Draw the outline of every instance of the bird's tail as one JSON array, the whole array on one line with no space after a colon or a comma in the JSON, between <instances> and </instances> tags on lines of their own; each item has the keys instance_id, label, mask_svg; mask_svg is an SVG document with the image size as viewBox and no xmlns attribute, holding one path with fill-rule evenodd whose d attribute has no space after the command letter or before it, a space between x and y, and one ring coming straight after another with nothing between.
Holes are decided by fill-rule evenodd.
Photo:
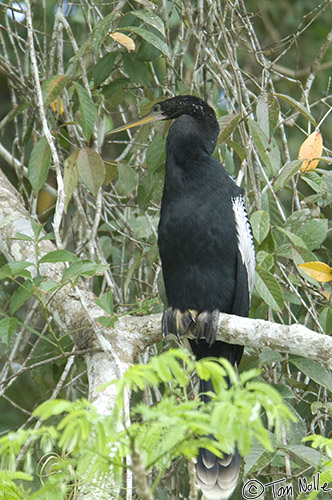
<instances>
[{"instance_id":1,"label":"bird's tail","mask_svg":"<svg viewBox=\"0 0 332 500\"><path fill-rule=\"evenodd\" d=\"M182 310L170 307L163 313L162 326L163 333L165 337L171 332L179 337L189 330L196 336L195 340L188 340L197 360L207 357L225 357L233 366L239 364L243 351L243 346L233 345L220 341L216 341L216 336L219 310L198 312L192 309ZM200 449L197 460L196 469L197 484L207 500L219 500L228 499L235 489L240 471L240 457L237 450L231 455L225 453L222 458L205 449ZM203 402L209 402L208 392L214 392L211 380L200 380L200 397Z\"/></svg>"},{"instance_id":2,"label":"bird's tail","mask_svg":"<svg viewBox=\"0 0 332 500\"><path fill-rule=\"evenodd\" d=\"M196 479L197 485L203 493L206 499L211 500L217 500L228 499L232 494L236 487L240 471L240 457L236 449L233 455L228 454L224 454L222 458L218 457L208 450L201 448L199 452L196 465ZM213 390L212 384L211 380L200 380L200 393L204 394ZM200 396L205 400L208 398L205 396Z\"/></svg>"},{"instance_id":3,"label":"bird's tail","mask_svg":"<svg viewBox=\"0 0 332 500\"><path fill-rule=\"evenodd\" d=\"M225 454L220 458L208 450L204 449L200 449L197 459L196 468L196 482L207 500L222 500L230 498L236 487L240 472L241 462L239 453L236 448L233 454ZM243 351L243 347L229 344L219 341L210 346L201 339L197 342L191 340L190 343L197 359L210 356L226 358L233 366L238 365L241 359ZM199 389L200 397L203 402L207 403L210 399L207 393L211 392L215 392L211 380L199 380ZM228 377L225 379L230 387L230 381Z\"/></svg>"}]
</instances>

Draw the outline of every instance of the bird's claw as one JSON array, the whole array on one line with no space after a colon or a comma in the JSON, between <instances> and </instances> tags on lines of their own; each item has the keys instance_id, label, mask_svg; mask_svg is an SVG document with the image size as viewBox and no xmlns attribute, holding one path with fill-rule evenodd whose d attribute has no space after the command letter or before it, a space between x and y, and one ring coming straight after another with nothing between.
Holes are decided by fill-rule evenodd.
<instances>
[{"instance_id":1,"label":"bird's claw","mask_svg":"<svg viewBox=\"0 0 332 500\"><path fill-rule=\"evenodd\" d=\"M194 328L193 327L193 332L196 338L197 343L201 338L205 338L205 341L211 346L215 342L218 326L218 321L219 313L218 309L213 311L205 311L199 314L196 319L196 324Z\"/></svg>"},{"instance_id":2,"label":"bird's claw","mask_svg":"<svg viewBox=\"0 0 332 500\"><path fill-rule=\"evenodd\" d=\"M194 334L197 342L202 338L205 338L206 342L211 346L215 342L218 324L219 310L209 311L204 311L200 313L196 310L190 309L183 311L182 310L170 307L164 311L162 319L162 332L164 337L171 333L175 335L179 338L189 330Z\"/></svg>"},{"instance_id":3,"label":"bird's claw","mask_svg":"<svg viewBox=\"0 0 332 500\"><path fill-rule=\"evenodd\" d=\"M164 311L162 319L162 332L164 337L171 333L175 335L179 338L189 329L196 323L195 312L197 315L196 311L188 310L182 311L178 309L170 307Z\"/></svg>"}]
</instances>

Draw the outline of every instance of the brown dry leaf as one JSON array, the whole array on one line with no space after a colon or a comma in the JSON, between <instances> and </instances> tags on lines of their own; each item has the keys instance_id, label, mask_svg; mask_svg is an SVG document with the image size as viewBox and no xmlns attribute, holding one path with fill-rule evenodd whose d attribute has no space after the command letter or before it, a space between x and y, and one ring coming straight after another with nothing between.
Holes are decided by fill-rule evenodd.
<instances>
[{"instance_id":1,"label":"brown dry leaf","mask_svg":"<svg viewBox=\"0 0 332 500\"><path fill-rule=\"evenodd\" d=\"M133 40L131 38L124 34L119 32L115 32L113 33L109 33L109 36L115 41L119 43L125 47L129 51L134 51L135 49L135 44Z\"/></svg>"},{"instance_id":2,"label":"brown dry leaf","mask_svg":"<svg viewBox=\"0 0 332 500\"><path fill-rule=\"evenodd\" d=\"M308 136L306 140L302 144L300 148L298 158L304 160L301 167L300 172L305 173L309 172L314 170L317 166L320 160L316 159L322 155L323 147L323 143L321 133L317 130Z\"/></svg>"},{"instance_id":3,"label":"brown dry leaf","mask_svg":"<svg viewBox=\"0 0 332 500\"><path fill-rule=\"evenodd\" d=\"M304 272L317 281L322 283L324 282L328 282L332 280L332 268L326 264L322 262L316 261L311 262L307 262L302 264L299 264L299 268L303 270Z\"/></svg>"}]
</instances>

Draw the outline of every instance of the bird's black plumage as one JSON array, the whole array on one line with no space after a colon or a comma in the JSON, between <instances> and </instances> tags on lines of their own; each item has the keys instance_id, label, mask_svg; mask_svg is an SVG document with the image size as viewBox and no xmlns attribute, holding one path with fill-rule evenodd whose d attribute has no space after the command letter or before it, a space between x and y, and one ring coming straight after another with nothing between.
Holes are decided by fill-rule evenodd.
<instances>
[{"instance_id":1,"label":"bird's black plumage","mask_svg":"<svg viewBox=\"0 0 332 500\"><path fill-rule=\"evenodd\" d=\"M197 340L190 340L191 347L197 359L209 356L225 357L233 364L239 364L244 347L215 340L219 311L248 317L253 282L254 266L254 247L250 228L242 197L242 190L237 186L221 164L211 155L215 147L219 131L219 127L214 111L205 101L193 96L178 96L155 105L151 115L142 119L138 124L159 119L175 119L169 130L166 146L166 168L158 231L158 241L168 306L163 316L162 328L164 335L171 333L180 335L190 328ZM237 452L232 456L224 456L222 460L206 450L200 450L196 468L198 484L208 499L229 498L235 487L239 473L240 460ZM200 394L213 390L210 381L200 381ZM202 396L203 401L207 401L207 396ZM158 117L149 119L154 114Z\"/></svg>"},{"instance_id":2,"label":"bird's black plumage","mask_svg":"<svg viewBox=\"0 0 332 500\"><path fill-rule=\"evenodd\" d=\"M178 117L171 127L167 138L165 183L161 206L158 240L164 280L169 309L164 313L163 326L165 335L169 332L181 334L188 327L196 331L197 341L190 340L191 348L198 359L209 356L224 357L237 365L242 357L243 347L214 341L218 311L244 316L249 315L250 295L248 273L253 272L253 245L248 220L237 222L234 207L235 200L239 200L240 212L242 200L242 191L234 182L220 163L211 156L216 144L219 128L214 111L204 102L191 96L184 96L161 103L161 109L168 118L170 109L178 109L177 113L172 111L172 117ZM220 459L206 450L201 450L197 462L197 480L206 497L213 499L228 498L236 486L240 463L238 454ZM248 249L250 262L244 262L239 246L241 236ZM205 393L213 389L210 382L200 381L200 392ZM247 235L238 234L240 225L248 231ZM246 218L246 211L237 215Z\"/></svg>"}]
</instances>

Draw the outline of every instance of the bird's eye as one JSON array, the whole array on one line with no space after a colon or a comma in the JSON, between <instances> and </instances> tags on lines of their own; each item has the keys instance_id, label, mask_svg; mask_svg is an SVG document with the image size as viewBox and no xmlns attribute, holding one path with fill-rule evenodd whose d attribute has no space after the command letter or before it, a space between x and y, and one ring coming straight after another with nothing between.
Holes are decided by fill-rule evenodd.
<instances>
[{"instance_id":1,"label":"bird's eye","mask_svg":"<svg viewBox=\"0 0 332 500\"><path fill-rule=\"evenodd\" d=\"M152 109L154 113L155 112L160 112L161 110L161 105L158 103L154 105Z\"/></svg>"}]
</instances>

